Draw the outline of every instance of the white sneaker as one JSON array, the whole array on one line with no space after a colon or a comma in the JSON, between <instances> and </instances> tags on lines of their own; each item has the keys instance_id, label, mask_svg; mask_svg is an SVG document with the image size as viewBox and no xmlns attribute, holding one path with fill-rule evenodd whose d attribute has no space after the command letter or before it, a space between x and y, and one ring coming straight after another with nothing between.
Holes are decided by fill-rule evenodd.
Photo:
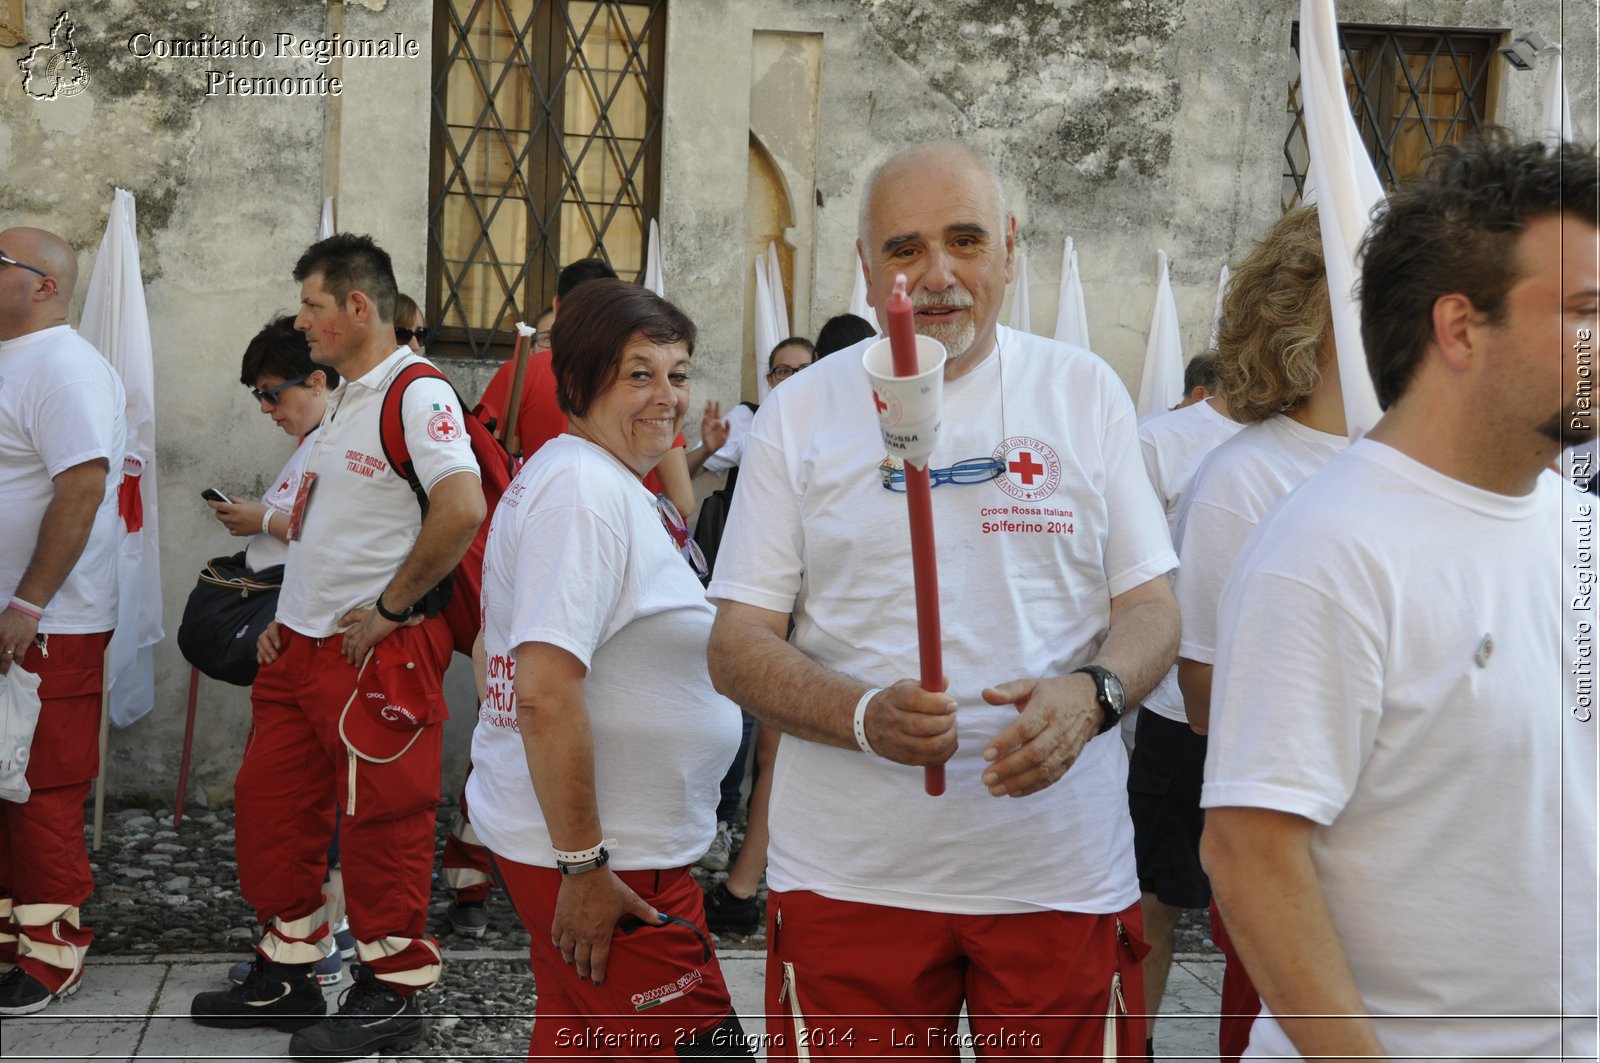
<instances>
[{"instance_id":1,"label":"white sneaker","mask_svg":"<svg viewBox=\"0 0 1600 1063\"><path fill-rule=\"evenodd\" d=\"M731 858L732 840L731 826L727 822L719 821L716 828L716 834L707 852L698 860L698 866L712 871L723 871L727 869Z\"/></svg>"}]
</instances>

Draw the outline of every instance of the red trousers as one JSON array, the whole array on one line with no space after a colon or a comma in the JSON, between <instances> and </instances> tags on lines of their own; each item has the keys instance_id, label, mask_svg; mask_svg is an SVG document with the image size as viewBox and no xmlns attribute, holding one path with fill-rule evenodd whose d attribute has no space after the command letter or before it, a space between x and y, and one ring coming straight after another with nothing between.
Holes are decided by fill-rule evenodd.
<instances>
[{"instance_id":1,"label":"red trousers","mask_svg":"<svg viewBox=\"0 0 1600 1063\"><path fill-rule=\"evenodd\" d=\"M110 632L94 634L44 636L45 646L32 645L19 664L40 677L41 710L25 776L32 791L26 803L0 802L0 960L15 959L20 967L54 993L81 977L83 955L93 938L93 931L81 925L79 907L94 889L84 838L83 805L99 769L98 738L102 700L103 663Z\"/></svg>"},{"instance_id":2,"label":"red trousers","mask_svg":"<svg viewBox=\"0 0 1600 1063\"><path fill-rule=\"evenodd\" d=\"M1109 915L1048 912L995 915L952 915L832 900L810 892L771 893L768 904L767 1051L769 1059L892 1057L898 1059L950 1061L969 1047L978 1058L1006 1059L1024 1056L1102 1060L1110 1025L1118 1058L1126 1063L1144 1063L1145 1009L1141 961L1145 953L1139 904ZM962 1001L968 1008L971 1041L962 1042L956 1026Z\"/></svg>"},{"instance_id":3,"label":"red trousers","mask_svg":"<svg viewBox=\"0 0 1600 1063\"><path fill-rule=\"evenodd\" d=\"M1249 1042L1251 1029L1263 1004L1240 957L1232 945L1217 905L1213 899L1209 912L1213 940L1225 957L1218 1035L1219 1057L1221 1063L1238 1063Z\"/></svg>"},{"instance_id":4,"label":"red trousers","mask_svg":"<svg viewBox=\"0 0 1600 1063\"><path fill-rule=\"evenodd\" d=\"M604 982L598 986L580 979L550 940L561 876L555 869L530 866L496 855L495 860L509 897L531 937L530 962L538 992L538 1007L530 1043L529 1060L578 1058L619 1060L674 1059L679 1045L718 1026L732 1011L731 999L706 926L701 891L687 869L616 872L621 881L657 910L675 918L666 925L623 928L614 933ZM718 1055L741 1055L731 1050Z\"/></svg>"},{"instance_id":5,"label":"red trousers","mask_svg":"<svg viewBox=\"0 0 1600 1063\"><path fill-rule=\"evenodd\" d=\"M283 648L277 660L261 668L252 690L252 730L236 781L236 845L242 894L264 926L260 952L279 963L309 963L320 959L328 937L322 891L336 803L344 810L339 839L348 914L361 962L403 995L434 985L440 973L440 948L425 932L433 862L435 810L440 794L442 723L427 723L407 752L387 764L352 760L339 731L339 718L357 683L357 669L343 659L341 635L317 640L282 627ZM418 672L435 692L451 651L448 627L438 618L390 634L411 657Z\"/></svg>"},{"instance_id":6,"label":"red trousers","mask_svg":"<svg viewBox=\"0 0 1600 1063\"><path fill-rule=\"evenodd\" d=\"M492 867L488 850L482 844L471 825L464 782L459 799L459 810L447 836L441 856L441 871L445 884L454 891L458 902L483 902L492 888ZM468 777L472 771L469 761Z\"/></svg>"}]
</instances>

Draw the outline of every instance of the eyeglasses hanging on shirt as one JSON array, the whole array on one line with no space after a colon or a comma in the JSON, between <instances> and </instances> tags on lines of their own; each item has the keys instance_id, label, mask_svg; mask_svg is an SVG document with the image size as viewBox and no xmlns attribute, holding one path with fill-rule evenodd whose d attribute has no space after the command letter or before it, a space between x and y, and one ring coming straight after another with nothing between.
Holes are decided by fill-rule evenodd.
<instances>
[{"instance_id":1,"label":"eyeglasses hanging on shirt","mask_svg":"<svg viewBox=\"0 0 1600 1063\"><path fill-rule=\"evenodd\" d=\"M709 566L702 550L690 533L684 518L668 496L660 494L656 496L656 508L664 528L672 539L681 556L689 563L702 583L709 577Z\"/></svg>"}]
</instances>

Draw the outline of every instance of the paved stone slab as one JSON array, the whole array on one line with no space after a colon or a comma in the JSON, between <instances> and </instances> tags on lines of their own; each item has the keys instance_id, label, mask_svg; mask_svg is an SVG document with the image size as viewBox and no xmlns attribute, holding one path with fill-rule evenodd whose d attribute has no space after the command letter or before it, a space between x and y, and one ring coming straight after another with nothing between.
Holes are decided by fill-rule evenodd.
<instances>
[{"instance_id":1,"label":"paved stone slab","mask_svg":"<svg viewBox=\"0 0 1600 1063\"><path fill-rule=\"evenodd\" d=\"M120 958L91 961L82 990L67 1001L53 1006L43 1016L6 1020L0 1027L0 1060L52 1059L137 1061L161 1059L166 1063L233 1063L285 1058L290 1035L270 1029L233 1031L202 1028L189 1019L189 1005L194 993L225 987L226 972L237 956L168 955L148 959ZM1176 957L1156 1034L1159 1057L1166 1060L1214 1058L1222 961L1199 954ZM764 953L752 950L725 950L720 957L733 999L748 1034L764 1032ZM523 953L485 951L471 954L471 960L521 960ZM331 1012L348 981L324 990ZM470 1019L442 1018L452 1024Z\"/></svg>"}]
</instances>

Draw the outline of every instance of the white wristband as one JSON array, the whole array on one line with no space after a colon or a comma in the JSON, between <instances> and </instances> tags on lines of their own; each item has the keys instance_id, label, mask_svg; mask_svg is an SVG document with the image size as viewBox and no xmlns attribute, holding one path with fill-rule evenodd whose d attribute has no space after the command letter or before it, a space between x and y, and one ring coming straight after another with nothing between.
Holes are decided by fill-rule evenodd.
<instances>
[{"instance_id":1,"label":"white wristband","mask_svg":"<svg viewBox=\"0 0 1600 1063\"><path fill-rule=\"evenodd\" d=\"M261 525L261 533L271 535L270 524L271 519L274 514L274 510L270 507L265 507Z\"/></svg>"},{"instance_id":2,"label":"white wristband","mask_svg":"<svg viewBox=\"0 0 1600 1063\"><path fill-rule=\"evenodd\" d=\"M862 694L855 707L853 720L855 739L860 750L869 755L877 756L871 746L865 731L865 715L869 703L876 694L881 693L883 688L870 688Z\"/></svg>"},{"instance_id":3,"label":"white wristband","mask_svg":"<svg viewBox=\"0 0 1600 1063\"><path fill-rule=\"evenodd\" d=\"M573 864L589 862L598 858L603 850L608 851L614 850L618 843L613 839L604 839L599 843L588 850L578 851L563 851L554 847L557 864Z\"/></svg>"}]
</instances>

